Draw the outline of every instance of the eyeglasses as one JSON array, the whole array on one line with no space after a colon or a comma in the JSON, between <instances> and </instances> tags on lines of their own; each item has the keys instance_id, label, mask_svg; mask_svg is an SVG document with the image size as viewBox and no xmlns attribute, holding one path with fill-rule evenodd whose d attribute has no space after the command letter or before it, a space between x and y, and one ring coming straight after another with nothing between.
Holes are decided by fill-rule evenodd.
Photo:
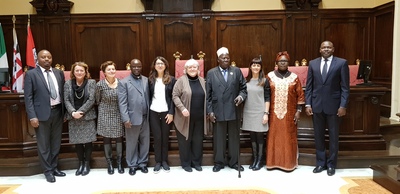
<instances>
[{"instance_id":1,"label":"eyeglasses","mask_svg":"<svg viewBox=\"0 0 400 194\"><path fill-rule=\"evenodd\" d=\"M287 60L280 60L277 62L283 63L290 62Z\"/></svg>"},{"instance_id":2,"label":"eyeglasses","mask_svg":"<svg viewBox=\"0 0 400 194\"><path fill-rule=\"evenodd\" d=\"M155 65L160 65L158 66L166 65L163 63L155 63Z\"/></svg>"}]
</instances>

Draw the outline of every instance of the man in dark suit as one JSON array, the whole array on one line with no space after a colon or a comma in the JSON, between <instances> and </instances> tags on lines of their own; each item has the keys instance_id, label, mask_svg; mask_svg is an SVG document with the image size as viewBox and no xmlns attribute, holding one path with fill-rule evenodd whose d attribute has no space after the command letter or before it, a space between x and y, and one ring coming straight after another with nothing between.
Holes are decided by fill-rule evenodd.
<instances>
[{"instance_id":1,"label":"man in dark suit","mask_svg":"<svg viewBox=\"0 0 400 194\"><path fill-rule=\"evenodd\" d=\"M341 118L346 115L346 108L348 103L349 93L349 68L346 60L338 57L333 56L334 48L333 43L329 41L325 41L321 43L320 49L321 57L315 59L310 62L308 70L306 89L306 115L313 115L313 122L316 151L316 166L313 171L315 173L319 173L326 169L329 176L334 175L337 164L338 151L339 147L339 129ZM329 134L329 153L326 157L325 138L325 131L327 127Z\"/></svg>"},{"instance_id":2,"label":"man in dark suit","mask_svg":"<svg viewBox=\"0 0 400 194\"><path fill-rule=\"evenodd\" d=\"M131 75L121 80L118 86L118 98L121 117L125 127L126 145L126 161L129 168L129 175L135 175L137 170L140 169L142 173L148 173L148 168L147 168L150 138L150 133L148 117L149 115L149 91L148 78L142 75L141 76L142 66L141 60L133 59L130 63Z\"/></svg>"},{"instance_id":3,"label":"man in dark suit","mask_svg":"<svg viewBox=\"0 0 400 194\"><path fill-rule=\"evenodd\" d=\"M226 134L228 134L228 166L237 170L244 171L243 167L238 165L239 155L240 131L239 114L237 106L245 100L247 96L247 92L246 81L239 68L230 65L230 60L228 48L222 47L217 51L218 61L218 66L211 69L207 72L206 84L207 96L207 111L210 121L214 123L213 132L214 165L213 171L217 172L224 168L225 164L226 140Z\"/></svg>"},{"instance_id":4,"label":"man in dark suit","mask_svg":"<svg viewBox=\"0 0 400 194\"><path fill-rule=\"evenodd\" d=\"M52 56L50 52L46 50L41 50L38 54L38 60L39 66L27 72L24 79L24 97L27 114L31 125L35 128L37 143L38 156L46 178L47 182L54 182L56 181L54 176L65 176L64 172L59 171L57 167L58 163L58 158L61 142L63 123L63 114L64 110L63 99L63 87L65 80L63 72L57 69L51 67L52 63Z\"/></svg>"}]
</instances>

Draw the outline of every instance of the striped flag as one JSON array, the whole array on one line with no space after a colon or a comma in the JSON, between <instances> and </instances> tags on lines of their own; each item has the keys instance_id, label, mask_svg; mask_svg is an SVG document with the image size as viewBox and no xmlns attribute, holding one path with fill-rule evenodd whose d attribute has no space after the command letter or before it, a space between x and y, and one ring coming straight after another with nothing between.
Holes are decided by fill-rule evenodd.
<instances>
[{"instance_id":1,"label":"striped flag","mask_svg":"<svg viewBox=\"0 0 400 194\"><path fill-rule=\"evenodd\" d=\"M1 24L0 22L0 68L7 68L8 70L8 63L6 51L6 48L4 36Z\"/></svg>"},{"instance_id":2,"label":"striped flag","mask_svg":"<svg viewBox=\"0 0 400 194\"><path fill-rule=\"evenodd\" d=\"M20 53L17 37L16 31L14 27L13 30L13 38L14 42L13 51L13 68L12 87L12 91L15 92L22 93L23 91L23 71Z\"/></svg>"},{"instance_id":3,"label":"striped flag","mask_svg":"<svg viewBox=\"0 0 400 194\"><path fill-rule=\"evenodd\" d=\"M38 66L37 55L36 51L33 37L31 31L30 25L30 21L28 19L27 32L27 40L26 57L26 62L27 66L31 69L32 68L36 68L34 67Z\"/></svg>"}]
</instances>

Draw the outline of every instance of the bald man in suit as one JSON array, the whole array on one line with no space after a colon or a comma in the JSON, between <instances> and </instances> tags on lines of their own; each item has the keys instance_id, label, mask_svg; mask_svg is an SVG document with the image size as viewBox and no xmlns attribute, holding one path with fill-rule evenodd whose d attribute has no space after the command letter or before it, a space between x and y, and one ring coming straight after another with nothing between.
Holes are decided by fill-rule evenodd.
<instances>
[{"instance_id":1,"label":"bald man in suit","mask_svg":"<svg viewBox=\"0 0 400 194\"><path fill-rule=\"evenodd\" d=\"M137 59L133 59L130 63L131 74L122 80L118 85L118 96L121 118L125 126L126 148L126 161L129 168L129 175L134 176L139 168L142 173L148 173L148 169L147 167L150 142L149 114L149 89L148 78L142 75L142 65L141 61Z\"/></svg>"},{"instance_id":2,"label":"bald man in suit","mask_svg":"<svg viewBox=\"0 0 400 194\"><path fill-rule=\"evenodd\" d=\"M38 156L47 181L51 183L55 182L56 180L54 176L65 176L65 173L58 170L58 157L61 144L61 140L63 124L64 107L63 102L63 87L65 80L63 72L57 69L51 67L52 63L52 56L50 52L46 50L41 50L38 54L38 60L39 66L27 72L24 79L24 97L27 114L31 125L35 128L37 143ZM56 92L57 96L52 96L51 93L50 81L54 84L54 88Z\"/></svg>"},{"instance_id":3,"label":"bald man in suit","mask_svg":"<svg viewBox=\"0 0 400 194\"><path fill-rule=\"evenodd\" d=\"M339 147L339 129L341 118L346 115L346 108L348 103L349 93L349 68L346 60L338 57L333 56L334 50L333 42L327 41L321 42L320 49L321 57L315 59L310 62L308 70L306 89L306 115L312 115L313 119L314 134L316 151L316 166L313 171L315 173L319 173L326 169L328 176L334 175L337 164L337 160ZM325 136L325 130L327 127L329 134L329 153L326 157Z\"/></svg>"}]
</instances>

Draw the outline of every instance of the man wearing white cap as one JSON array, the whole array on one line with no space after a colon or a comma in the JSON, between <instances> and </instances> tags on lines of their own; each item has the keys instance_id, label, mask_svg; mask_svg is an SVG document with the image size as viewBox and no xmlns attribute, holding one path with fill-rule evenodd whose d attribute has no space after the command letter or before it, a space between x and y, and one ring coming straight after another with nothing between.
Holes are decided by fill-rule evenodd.
<instances>
[{"instance_id":1,"label":"man wearing white cap","mask_svg":"<svg viewBox=\"0 0 400 194\"><path fill-rule=\"evenodd\" d=\"M239 68L230 65L230 60L228 48L222 47L217 51L218 61L218 66L211 69L207 72L206 83L207 97L207 112L212 123L213 121L213 137L214 159L214 164L213 171L217 172L224 168L225 164L226 142L226 134L228 134L228 166L237 170L244 171L243 167L238 165L239 153L240 134L238 112L240 110L236 107L239 105L246 99L247 95L246 81Z\"/></svg>"}]
</instances>

